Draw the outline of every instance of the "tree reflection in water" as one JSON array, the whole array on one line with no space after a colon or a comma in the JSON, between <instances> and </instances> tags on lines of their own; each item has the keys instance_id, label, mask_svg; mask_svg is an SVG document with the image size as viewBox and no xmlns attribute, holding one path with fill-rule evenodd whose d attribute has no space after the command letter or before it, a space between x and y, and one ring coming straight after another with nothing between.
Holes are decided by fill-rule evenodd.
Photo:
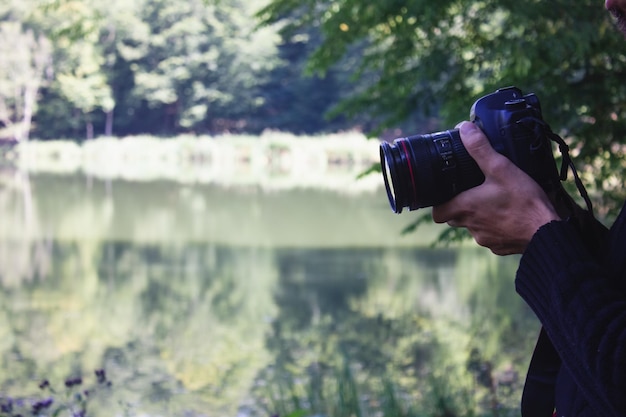
<instances>
[{"instance_id":1,"label":"tree reflection in water","mask_svg":"<svg viewBox=\"0 0 626 417\"><path fill-rule=\"evenodd\" d=\"M432 249L394 237L397 223L381 223L380 195L359 197L299 191L277 195L241 193L179 185L116 183L109 187L75 178L32 178L32 226L27 235L20 188L0 188L0 345L0 396L30 397L39 380L62 381L68 377L103 368L114 385L111 400L90 407L92 415L110 415L115 406L131 415L187 415L288 414L302 409L309 415L379 415L508 415L516 412L523 376L537 328L535 320L514 293L512 280L517 259L497 258L478 248Z\"/></svg>"}]
</instances>

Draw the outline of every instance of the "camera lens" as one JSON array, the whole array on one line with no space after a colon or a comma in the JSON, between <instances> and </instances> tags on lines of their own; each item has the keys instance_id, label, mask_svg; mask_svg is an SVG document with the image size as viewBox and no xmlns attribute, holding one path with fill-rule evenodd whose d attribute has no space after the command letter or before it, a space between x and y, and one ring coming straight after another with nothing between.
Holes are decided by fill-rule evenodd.
<instances>
[{"instance_id":1,"label":"camera lens","mask_svg":"<svg viewBox=\"0 0 626 417\"><path fill-rule=\"evenodd\" d=\"M386 158L386 156L391 154L391 151L386 152L382 151L385 146L389 148L390 144L385 143L381 145L381 164L383 172L384 181L388 196L389 200L393 210L397 212L396 209L396 197L395 188L393 184L393 179L397 176L394 174L392 174L390 166L396 166L392 164L394 163L389 163Z\"/></svg>"},{"instance_id":2,"label":"camera lens","mask_svg":"<svg viewBox=\"0 0 626 417\"><path fill-rule=\"evenodd\" d=\"M403 208L407 207L411 210L440 204L450 199L460 192L479 184L484 180L483 174L463 146L458 129L429 134L413 136L394 140L393 144L383 142L380 147L380 159L386 190L392 210L397 213L401 213Z\"/></svg>"}]
</instances>

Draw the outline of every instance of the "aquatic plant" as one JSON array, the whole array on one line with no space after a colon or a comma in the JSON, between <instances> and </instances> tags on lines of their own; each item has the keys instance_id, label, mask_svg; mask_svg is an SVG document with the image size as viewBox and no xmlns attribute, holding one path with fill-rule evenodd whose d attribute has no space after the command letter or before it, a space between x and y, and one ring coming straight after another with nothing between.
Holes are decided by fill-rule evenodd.
<instances>
[{"instance_id":1,"label":"aquatic plant","mask_svg":"<svg viewBox=\"0 0 626 417\"><path fill-rule=\"evenodd\" d=\"M59 390L47 379L42 380L38 385L41 394L21 397L7 397L0 395L0 417L21 417L30 416L45 417L49 416L60 417L64 416L75 417L88 417L88 408L89 402L99 396L107 395L112 386L112 382L108 379L104 369L98 369L94 371L95 380L88 384L79 376L70 377L64 380L63 386Z\"/></svg>"}]
</instances>

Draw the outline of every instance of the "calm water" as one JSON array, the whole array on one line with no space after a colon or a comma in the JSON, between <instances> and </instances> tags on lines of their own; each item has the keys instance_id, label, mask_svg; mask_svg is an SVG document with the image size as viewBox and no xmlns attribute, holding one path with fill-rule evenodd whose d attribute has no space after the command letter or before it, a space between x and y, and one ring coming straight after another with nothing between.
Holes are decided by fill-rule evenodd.
<instances>
[{"instance_id":1,"label":"calm water","mask_svg":"<svg viewBox=\"0 0 626 417\"><path fill-rule=\"evenodd\" d=\"M393 215L382 192L353 195L309 190L262 192L255 188L232 190L167 182L104 182L77 176L28 176L6 171L0 178L0 395L22 404L52 396L55 405L75 402L66 395L64 381L81 375L78 393L96 385L87 398L89 415L194 416L286 415L301 408L340 415L349 391L357 400L361 415L375 415L391 398L426 415L516 414L524 374L538 327L535 319L514 292L513 281L517 258L499 258L475 246L433 249L428 245L441 230L431 225L405 237L399 233L417 214ZM93 371L103 369L112 386L99 385ZM46 378L56 393L37 387Z\"/></svg>"}]
</instances>

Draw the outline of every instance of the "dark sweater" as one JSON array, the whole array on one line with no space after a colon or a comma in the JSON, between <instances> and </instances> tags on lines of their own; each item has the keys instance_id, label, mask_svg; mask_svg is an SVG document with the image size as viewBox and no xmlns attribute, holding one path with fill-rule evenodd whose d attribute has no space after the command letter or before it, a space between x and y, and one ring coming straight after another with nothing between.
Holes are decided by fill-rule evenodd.
<instances>
[{"instance_id":1,"label":"dark sweater","mask_svg":"<svg viewBox=\"0 0 626 417\"><path fill-rule=\"evenodd\" d=\"M600 260L596 260L586 246L576 227L565 221L556 221L545 225L535 234L521 260L516 279L516 290L533 310L542 324L561 360L561 367L556 381L555 404L558 416L575 417L597 416L601 417L626 416L626 209L624 209L610 231L607 244Z\"/></svg>"}]
</instances>

